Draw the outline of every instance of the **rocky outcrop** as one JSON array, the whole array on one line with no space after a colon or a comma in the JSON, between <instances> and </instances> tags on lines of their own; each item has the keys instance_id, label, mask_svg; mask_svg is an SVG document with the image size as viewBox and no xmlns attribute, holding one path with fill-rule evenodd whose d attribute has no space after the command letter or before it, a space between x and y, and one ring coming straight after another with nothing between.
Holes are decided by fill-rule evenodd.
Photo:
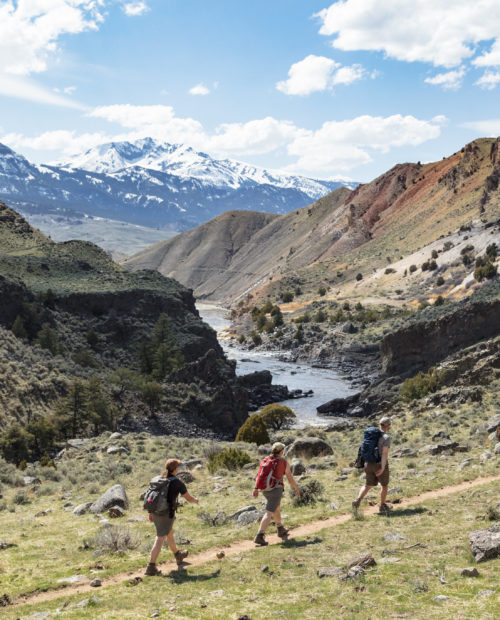
<instances>
[{"instance_id":1,"label":"rocky outcrop","mask_svg":"<svg viewBox=\"0 0 500 620\"><path fill-rule=\"evenodd\" d=\"M500 525L496 524L485 530L478 530L470 532L469 537L472 552L477 563L493 558L500 557Z\"/></svg>"},{"instance_id":2,"label":"rocky outcrop","mask_svg":"<svg viewBox=\"0 0 500 620\"><path fill-rule=\"evenodd\" d=\"M289 446L285 449L285 454L288 458L299 457L307 458L308 459L319 456L328 456L333 454L333 451L330 445L322 439L313 437L307 437L305 438L297 439Z\"/></svg>"},{"instance_id":3,"label":"rocky outcrop","mask_svg":"<svg viewBox=\"0 0 500 620\"><path fill-rule=\"evenodd\" d=\"M89 512L94 513L101 513L109 509L114 506L118 506L124 509L128 509L130 504L125 490L123 486L118 483L109 489L97 500L89 507Z\"/></svg>"}]
</instances>

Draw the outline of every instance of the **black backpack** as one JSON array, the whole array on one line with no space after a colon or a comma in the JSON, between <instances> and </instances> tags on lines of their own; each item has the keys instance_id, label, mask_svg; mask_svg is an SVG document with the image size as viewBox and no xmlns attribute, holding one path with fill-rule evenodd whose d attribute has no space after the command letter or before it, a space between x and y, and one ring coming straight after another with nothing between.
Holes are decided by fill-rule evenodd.
<instances>
[{"instance_id":1,"label":"black backpack","mask_svg":"<svg viewBox=\"0 0 500 620\"><path fill-rule=\"evenodd\" d=\"M175 507L170 503L168 498L170 483L173 478L157 478L152 479L144 495L143 502L143 508L150 513L154 513L160 515L167 515L172 518L174 515Z\"/></svg>"},{"instance_id":2,"label":"black backpack","mask_svg":"<svg viewBox=\"0 0 500 620\"><path fill-rule=\"evenodd\" d=\"M379 454L378 445L379 441L383 434L382 430L376 427L369 427L364 432L363 439L358 454L358 459L362 459L364 463L377 463L381 461L381 455Z\"/></svg>"}]
</instances>

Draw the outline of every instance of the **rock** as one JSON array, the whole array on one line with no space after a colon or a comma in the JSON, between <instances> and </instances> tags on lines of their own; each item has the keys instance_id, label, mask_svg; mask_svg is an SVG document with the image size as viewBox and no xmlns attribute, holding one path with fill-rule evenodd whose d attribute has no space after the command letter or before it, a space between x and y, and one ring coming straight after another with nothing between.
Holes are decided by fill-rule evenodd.
<instances>
[{"instance_id":1,"label":"rock","mask_svg":"<svg viewBox=\"0 0 500 620\"><path fill-rule=\"evenodd\" d=\"M69 508L73 506L74 505L72 501L68 501L64 503L63 508Z\"/></svg>"},{"instance_id":2,"label":"rock","mask_svg":"<svg viewBox=\"0 0 500 620\"><path fill-rule=\"evenodd\" d=\"M203 461L199 459L189 459L185 461L184 461L181 466L182 469L192 469L199 465L199 466L203 466Z\"/></svg>"},{"instance_id":3,"label":"rock","mask_svg":"<svg viewBox=\"0 0 500 620\"><path fill-rule=\"evenodd\" d=\"M155 611L154 609L150 615L150 617L155 618L160 616L160 612L157 608Z\"/></svg>"},{"instance_id":4,"label":"rock","mask_svg":"<svg viewBox=\"0 0 500 620\"><path fill-rule=\"evenodd\" d=\"M75 575L65 578L57 579L57 583L65 583L70 584L77 583L85 581L87 581L87 577L84 575Z\"/></svg>"},{"instance_id":5,"label":"rock","mask_svg":"<svg viewBox=\"0 0 500 620\"><path fill-rule=\"evenodd\" d=\"M460 472L461 471L466 467L470 466L471 462L472 462L471 459L466 459L459 464L457 468Z\"/></svg>"},{"instance_id":6,"label":"rock","mask_svg":"<svg viewBox=\"0 0 500 620\"><path fill-rule=\"evenodd\" d=\"M477 563L500 556L500 525L494 525L489 528L484 530L477 530L469 533L469 538L472 552Z\"/></svg>"},{"instance_id":7,"label":"rock","mask_svg":"<svg viewBox=\"0 0 500 620\"><path fill-rule=\"evenodd\" d=\"M433 455L439 454L446 451L452 451L459 445L458 442L453 441L444 441L440 443L436 444L428 444L423 447L418 451L421 453L425 453Z\"/></svg>"},{"instance_id":8,"label":"rock","mask_svg":"<svg viewBox=\"0 0 500 620\"><path fill-rule=\"evenodd\" d=\"M341 416L347 413L352 406L357 403L361 392L355 394L345 398L336 398L329 401L317 407L317 412L322 415L334 415Z\"/></svg>"},{"instance_id":9,"label":"rock","mask_svg":"<svg viewBox=\"0 0 500 620\"><path fill-rule=\"evenodd\" d=\"M291 445L286 448L285 455L290 458L297 457L311 458L318 456L332 455L333 451L329 444L322 439L314 437L308 437L295 440Z\"/></svg>"},{"instance_id":10,"label":"rock","mask_svg":"<svg viewBox=\"0 0 500 620\"><path fill-rule=\"evenodd\" d=\"M490 442L493 446L499 442L500 442L500 438L497 434L496 431L494 431L489 434L488 438Z\"/></svg>"},{"instance_id":11,"label":"rock","mask_svg":"<svg viewBox=\"0 0 500 620\"><path fill-rule=\"evenodd\" d=\"M241 514L243 514L249 512L257 511L257 508L253 505L249 505L247 506L239 509L234 513L227 518L232 519L233 519L237 520Z\"/></svg>"},{"instance_id":12,"label":"rock","mask_svg":"<svg viewBox=\"0 0 500 620\"><path fill-rule=\"evenodd\" d=\"M344 323L341 329L343 333L352 334L357 333L358 329L353 323L348 321L349 322Z\"/></svg>"},{"instance_id":13,"label":"rock","mask_svg":"<svg viewBox=\"0 0 500 620\"><path fill-rule=\"evenodd\" d=\"M500 424L500 414L497 414L493 416L487 421L487 427L486 429L488 433L496 431L496 430Z\"/></svg>"},{"instance_id":14,"label":"rock","mask_svg":"<svg viewBox=\"0 0 500 620\"><path fill-rule=\"evenodd\" d=\"M92 587L99 587L102 585L102 581L100 579L96 578L92 580L89 585Z\"/></svg>"},{"instance_id":15,"label":"rock","mask_svg":"<svg viewBox=\"0 0 500 620\"><path fill-rule=\"evenodd\" d=\"M264 516L266 510L254 510L256 511L251 511L243 513L238 517L236 525L239 527L242 527L259 520Z\"/></svg>"},{"instance_id":16,"label":"rock","mask_svg":"<svg viewBox=\"0 0 500 620\"><path fill-rule=\"evenodd\" d=\"M110 518L119 518L124 516L125 514L125 510L121 507L117 505L113 506L108 509L108 514Z\"/></svg>"},{"instance_id":17,"label":"rock","mask_svg":"<svg viewBox=\"0 0 500 620\"><path fill-rule=\"evenodd\" d=\"M270 454L271 450L271 446L269 445L259 445L257 449L257 454L260 456L267 456Z\"/></svg>"},{"instance_id":18,"label":"rock","mask_svg":"<svg viewBox=\"0 0 500 620\"><path fill-rule=\"evenodd\" d=\"M342 567L326 567L318 569L317 574L319 578L330 577L344 577L346 573Z\"/></svg>"},{"instance_id":19,"label":"rock","mask_svg":"<svg viewBox=\"0 0 500 620\"><path fill-rule=\"evenodd\" d=\"M461 572L461 576L466 577L478 577L479 575L479 571L474 567L466 567L468 568L464 568Z\"/></svg>"},{"instance_id":20,"label":"rock","mask_svg":"<svg viewBox=\"0 0 500 620\"><path fill-rule=\"evenodd\" d=\"M381 538L385 541L401 541L405 540L405 537L397 532L388 532Z\"/></svg>"},{"instance_id":21,"label":"rock","mask_svg":"<svg viewBox=\"0 0 500 620\"><path fill-rule=\"evenodd\" d=\"M102 513L111 507L116 505L128 510L130 504L125 490L122 485L116 484L105 492L105 493L89 507L89 512L94 513Z\"/></svg>"},{"instance_id":22,"label":"rock","mask_svg":"<svg viewBox=\"0 0 500 620\"><path fill-rule=\"evenodd\" d=\"M470 450L470 446L463 444L462 445L458 445L454 450L454 452L459 453L469 452Z\"/></svg>"},{"instance_id":23,"label":"rock","mask_svg":"<svg viewBox=\"0 0 500 620\"><path fill-rule=\"evenodd\" d=\"M341 469L341 475L343 476L347 476L353 472L357 471L356 468L352 467L346 467Z\"/></svg>"},{"instance_id":24,"label":"rock","mask_svg":"<svg viewBox=\"0 0 500 620\"><path fill-rule=\"evenodd\" d=\"M403 447L391 453L391 458L412 457L418 456L417 455L416 451L410 448L406 447Z\"/></svg>"},{"instance_id":25,"label":"rock","mask_svg":"<svg viewBox=\"0 0 500 620\"><path fill-rule=\"evenodd\" d=\"M450 440L450 438L449 433L445 430L440 430L434 434L432 438L433 441L435 441L439 439L443 439Z\"/></svg>"},{"instance_id":26,"label":"rock","mask_svg":"<svg viewBox=\"0 0 500 620\"><path fill-rule=\"evenodd\" d=\"M332 502L328 504L327 504L326 508L334 511L339 510L340 506L338 503Z\"/></svg>"},{"instance_id":27,"label":"rock","mask_svg":"<svg viewBox=\"0 0 500 620\"><path fill-rule=\"evenodd\" d=\"M70 448L77 449L82 449L89 445L91 441L91 440L87 438L88 439L73 438L75 439L70 439L66 441L66 449Z\"/></svg>"},{"instance_id":28,"label":"rock","mask_svg":"<svg viewBox=\"0 0 500 620\"><path fill-rule=\"evenodd\" d=\"M306 469L301 460L295 457L292 461L290 468L291 468L291 473L295 476L301 475L305 473Z\"/></svg>"},{"instance_id":29,"label":"rock","mask_svg":"<svg viewBox=\"0 0 500 620\"><path fill-rule=\"evenodd\" d=\"M479 459L481 463L483 463L492 458L492 455L490 451L486 451L481 454Z\"/></svg>"},{"instance_id":30,"label":"rock","mask_svg":"<svg viewBox=\"0 0 500 620\"><path fill-rule=\"evenodd\" d=\"M494 454L496 455L500 455L500 442L498 443L497 443L494 449Z\"/></svg>"},{"instance_id":31,"label":"rock","mask_svg":"<svg viewBox=\"0 0 500 620\"><path fill-rule=\"evenodd\" d=\"M402 494L403 492L403 488L398 486L399 487L394 487L388 490L388 495L395 495Z\"/></svg>"},{"instance_id":32,"label":"rock","mask_svg":"<svg viewBox=\"0 0 500 620\"><path fill-rule=\"evenodd\" d=\"M348 570L353 567L358 566L365 568L377 565L375 560L370 552L366 552L352 559L347 565Z\"/></svg>"},{"instance_id":33,"label":"rock","mask_svg":"<svg viewBox=\"0 0 500 620\"><path fill-rule=\"evenodd\" d=\"M24 486L37 485L38 485L42 484L41 480L38 478L30 476L23 476L23 480Z\"/></svg>"},{"instance_id":34,"label":"rock","mask_svg":"<svg viewBox=\"0 0 500 620\"><path fill-rule=\"evenodd\" d=\"M439 595L433 598L434 601L439 602L444 601L449 599L451 597L444 595Z\"/></svg>"},{"instance_id":35,"label":"rock","mask_svg":"<svg viewBox=\"0 0 500 620\"><path fill-rule=\"evenodd\" d=\"M121 438L122 437L122 433L118 432L114 432L110 435L109 439L110 441L114 441Z\"/></svg>"},{"instance_id":36,"label":"rock","mask_svg":"<svg viewBox=\"0 0 500 620\"><path fill-rule=\"evenodd\" d=\"M365 572L364 568L363 567L359 565L355 565L347 570L346 578L349 579L355 579L361 577Z\"/></svg>"},{"instance_id":37,"label":"rock","mask_svg":"<svg viewBox=\"0 0 500 620\"><path fill-rule=\"evenodd\" d=\"M223 559L225 556L225 552L222 550L216 553L216 558L219 559Z\"/></svg>"},{"instance_id":38,"label":"rock","mask_svg":"<svg viewBox=\"0 0 500 620\"><path fill-rule=\"evenodd\" d=\"M108 455L119 454L129 454L129 452L125 447L121 446L109 446L106 451Z\"/></svg>"},{"instance_id":39,"label":"rock","mask_svg":"<svg viewBox=\"0 0 500 620\"><path fill-rule=\"evenodd\" d=\"M344 432L352 429L355 427L355 423L351 420L347 419L340 419L330 423L328 426L324 427L325 432L330 432L334 431L339 432Z\"/></svg>"},{"instance_id":40,"label":"rock","mask_svg":"<svg viewBox=\"0 0 500 620\"><path fill-rule=\"evenodd\" d=\"M182 472L178 472L177 476L180 480L186 484L188 484L192 483L195 479L192 473L188 471L180 471Z\"/></svg>"},{"instance_id":41,"label":"rock","mask_svg":"<svg viewBox=\"0 0 500 620\"><path fill-rule=\"evenodd\" d=\"M267 565L265 565L261 567L261 572L263 572L264 573L269 571L269 566Z\"/></svg>"},{"instance_id":42,"label":"rock","mask_svg":"<svg viewBox=\"0 0 500 620\"><path fill-rule=\"evenodd\" d=\"M92 502L86 502L77 506L73 509L72 514L76 516L80 516L86 514L89 510L92 505Z\"/></svg>"}]
</instances>

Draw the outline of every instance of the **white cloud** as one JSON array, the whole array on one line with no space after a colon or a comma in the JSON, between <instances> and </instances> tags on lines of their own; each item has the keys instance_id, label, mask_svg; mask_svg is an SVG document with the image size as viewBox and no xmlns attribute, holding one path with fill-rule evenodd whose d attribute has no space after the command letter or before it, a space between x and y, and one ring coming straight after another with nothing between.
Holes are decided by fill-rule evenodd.
<instances>
[{"instance_id":1,"label":"white cloud","mask_svg":"<svg viewBox=\"0 0 500 620\"><path fill-rule=\"evenodd\" d=\"M103 17L101 11L103 0L23 0L15 3L11 0L4 0L0 5L0 72L21 75L46 71L48 61L58 50L57 42L60 36L66 34L74 34L97 28Z\"/></svg>"},{"instance_id":2,"label":"white cloud","mask_svg":"<svg viewBox=\"0 0 500 620\"><path fill-rule=\"evenodd\" d=\"M500 118L496 119L488 119L486 120L469 122L462 124L462 127L473 130L481 135L485 137L496 137L500 135Z\"/></svg>"},{"instance_id":3,"label":"white cloud","mask_svg":"<svg viewBox=\"0 0 500 620\"><path fill-rule=\"evenodd\" d=\"M41 86L29 78L21 76L12 75L0 72L0 95L22 99L38 103L78 109L85 109L81 104L47 89Z\"/></svg>"},{"instance_id":4,"label":"white cloud","mask_svg":"<svg viewBox=\"0 0 500 620\"><path fill-rule=\"evenodd\" d=\"M146 2L139 0L128 2L123 3L123 9L124 13L128 16L132 16L133 17L142 15L150 10Z\"/></svg>"},{"instance_id":5,"label":"white cloud","mask_svg":"<svg viewBox=\"0 0 500 620\"><path fill-rule=\"evenodd\" d=\"M495 40L494 49L474 61L484 65L498 62L500 54L500 13L497 0L453 0L404 0L339 0L317 14L322 23L320 33L327 36L334 36L332 47L346 51L362 50L383 52L389 57L404 61L422 61L449 68L458 66L465 60L475 56L477 43Z\"/></svg>"},{"instance_id":6,"label":"white cloud","mask_svg":"<svg viewBox=\"0 0 500 620\"><path fill-rule=\"evenodd\" d=\"M42 133L35 137L27 137L17 133L11 133L2 136L0 140L15 149L28 148L38 150L58 151L68 155L85 151L92 147L99 145L111 139L103 133L90 133L78 134L74 131L60 130L55 130Z\"/></svg>"},{"instance_id":7,"label":"white cloud","mask_svg":"<svg viewBox=\"0 0 500 620\"><path fill-rule=\"evenodd\" d=\"M68 86L63 89L63 91L64 93L69 95L73 94L76 90L76 86Z\"/></svg>"},{"instance_id":8,"label":"white cloud","mask_svg":"<svg viewBox=\"0 0 500 620\"><path fill-rule=\"evenodd\" d=\"M441 87L446 90L458 90L461 86L467 70L463 67L458 69L438 74L432 77L425 79L425 82L434 85L442 86Z\"/></svg>"},{"instance_id":9,"label":"white cloud","mask_svg":"<svg viewBox=\"0 0 500 620\"><path fill-rule=\"evenodd\" d=\"M471 63L478 67L500 66L500 36L494 42L489 52L485 52L480 56L474 59Z\"/></svg>"},{"instance_id":10,"label":"white cloud","mask_svg":"<svg viewBox=\"0 0 500 620\"><path fill-rule=\"evenodd\" d=\"M341 84L348 85L366 76L366 72L361 65L343 66L339 63L329 58L322 56L310 55L291 66L288 72L288 79L277 83L276 88L285 94L305 96L315 92L319 92L333 89L334 85Z\"/></svg>"},{"instance_id":11,"label":"white cloud","mask_svg":"<svg viewBox=\"0 0 500 620\"><path fill-rule=\"evenodd\" d=\"M319 130L307 132L293 140L288 147L289 154L299 157L293 168L317 173L335 170L348 170L371 161L370 150L386 153L392 148L407 145L416 146L441 135L439 125L410 116L395 115L387 117L375 117L365 115L350 120L325 122Z\"/></svg>"},{"instance_id":12,"label":"white cloud","mask_svg":"<svg viewBox=\"0 0 500 620\"><path fill-rule=\"evenodd\" d=\"M194 95L204 96L209 94L210 93L210 89L203 84L199 83L191 88L189 91L189 94Z\"/></svg>"},{"instance_id":13,"label":"white cloud","mask_svg":"<svg viewBox=\"0 0 500 620\"><path fill-rule=\"evenodd\" d=\"M474 83L477 85L486 90L491 90L495 88L500 81L500 71L495 72L491 71L487 71Z\"/></svg>"}]
</instances>

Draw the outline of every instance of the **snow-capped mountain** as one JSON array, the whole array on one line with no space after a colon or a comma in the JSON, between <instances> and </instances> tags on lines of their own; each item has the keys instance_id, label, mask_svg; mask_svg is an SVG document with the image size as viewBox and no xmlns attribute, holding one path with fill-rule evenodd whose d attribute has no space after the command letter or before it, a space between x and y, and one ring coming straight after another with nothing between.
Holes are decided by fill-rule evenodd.
<instances>
[{"instance_id":1,"label":"snow-capped mountain","mask_svg":"<svg viewBox=\"0 0 500 620\"><path fill-rule=\"evenodd\" d=\"M95 216L146 226L180 231L194 227L228 210L251 210L282 214L307 205L342 185L342 182L320 181L266 170L231 160L216 160L187 146L156 142L150 138L130 143L126 142L101 145L63 164L36 165L0 143L0 199L27 215L56 214L60 217Z\"/></svg>"},{"instance_id":2,"label":"snow-capped mountain","mask_svg":"<svg viewBox=\"0 0 500 620\"><path fill-rule=\"evenodd\" d=\"M199 152L188 146L155 141L150 137L132 142L113 142L100 145L72 158L70 162L65 162L58 165L67 169L78 168L90 171L111 174L133 167L137 167L166 173L186 179L197 179L206 186L237 189L248 183L264 184L288 189L292 188L303 192L315 201L329 191L343 185L354 188L357 184L342 179L331 181L319 181L305 177L287 174L279 171L272 171L230 159L218 160L205 153Z\"/></svg>"}]
</instances>

